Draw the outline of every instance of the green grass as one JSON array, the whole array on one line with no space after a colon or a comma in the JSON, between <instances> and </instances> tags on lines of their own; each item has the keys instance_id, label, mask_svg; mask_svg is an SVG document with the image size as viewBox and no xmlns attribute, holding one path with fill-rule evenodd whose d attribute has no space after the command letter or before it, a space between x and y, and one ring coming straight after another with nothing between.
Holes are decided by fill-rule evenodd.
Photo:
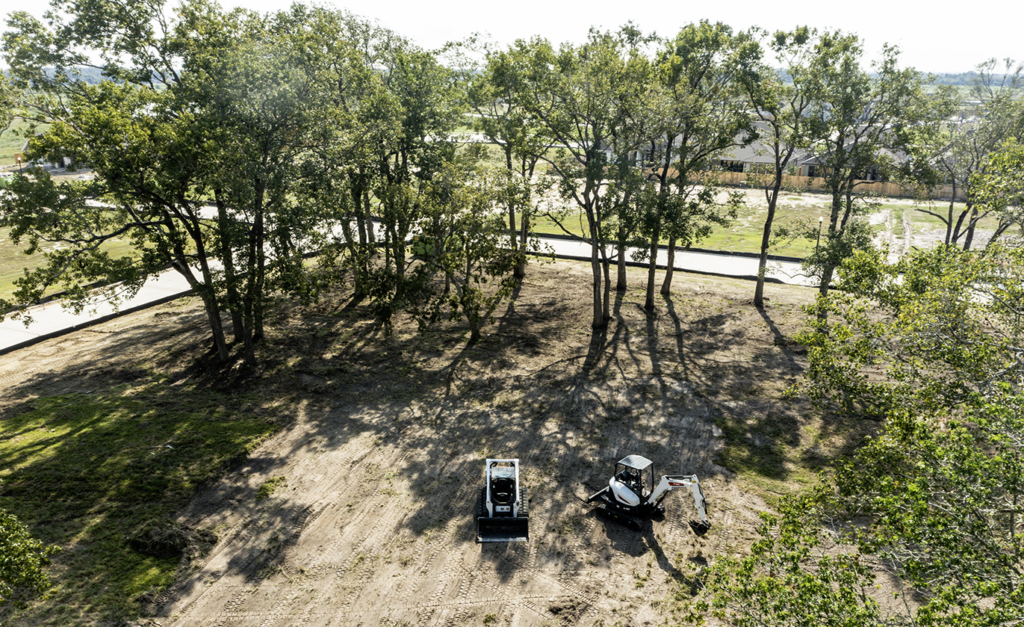
<instances>
[{"instance_id":1,"label":"green grass","mask_svg":"<svg viewBox=\"0 0 1024 627\"><path fill-rule=\"evenodd\" d=\"M739 252L759 253L765 210L744 209L731 226L716 228L708 238L693 244L694 248ZM771 249L771 254L803 257L814 247L814 241L800 239ZM564 234L563 230L552 220L546 216L539 216L534 220L533 231L540 233ZM776 225L794 222L798 219L816 219L818 213L812 210L777 214ZM562 222L574 235L582 235L586 229L585 222L581 225L580 220L575 217ZM668 240L663 238L662 243L667 244Z\"/></svg>"},{"instance_id":2,"label":"green grass","mask_svg":"<svg viewBox=\"0 0 1024 627\"><path fill-rule=\"evenodd\" d=\"M262 483L259 487L256 494L256 499L257 501L266 499L273 495L276 490L287 485L287 479L283 476L277 476L269 479Z\"/></svg>"},{"instance_id":3,"label":"green grass","mask_svg":"<svg viewBox=\"0 0 1024 627\"><path fill-rule=\"evenodd\" d=\"M22 133L28 128L28 124L21 120L17 119L0 135L0 166L13 165L16 163L15 158L15 154L21 152L27 138ZM47 125L42 125L37 128L37 131L45 130Z\"/></svg>"},{"instance_id":4,"label":"green grass","mask_svg":"<svg viewBox=\"0 0 1024 627\"><path fill-rule=\"evenodd\" d=\"M728 226L716 227L708 237L698 242L693 243L693 247L714 250L755 253L759 252L767 208L758 204L751 204L739 210L736 219ZM825 197L794 194L782 196L773 226L793 229L801 224L815 226L819 217L829 215ZM897 237L903 237L903 214L908 213L915 234L946 228L940 219L914 209L918 206L945 216L948 209L948 202L923 203L916 205L882 201L877 210L893 210L894 232ZM770 254L798 257L803 257L814 250L815 239L797 238L780 242L770 249ZM534 219L533 231L546 234L565 234L548 216L539 216ZM562 222L573 234L582 236L586 229L585 223L574 216ZM995 218L989 217L979 222L979 227L983 229L994 229L998 223ZM955 203L954 223L964 207L964 203ZM872 228L877 232L884 230L885 224L875 224ZM820 202L795 202L805 198L820 199ZM668 244L664 238L661 243Z\"/></svg>"},{"instance_id":5,"label":"green grass","mask_svg":"<svg viewBox=\"0 0 1024 627\"><path fill-rule=\"evenodd\" d=\"M15 280L23 276L26 269L32 270L42 265L45 261L43 256L40 252L30 256L23 254L24 245L15 245L9 238L10 229L0 228L0 299L11 299L16 289ZM101 248L114 257L119 257L132 255L133 248L127 239L116 239L107 243ZM49 292L60 291L60 286L53 286ZM44 248L44 250L52 250L52 245Z\"/></svg>"},{"instance_id":6,"label":"green grass","mask_svg":"<svg viewBox=\"0 0 1024 627\"><path fill-rule=\"evenodd\" d=\"M170 389L161 378L144 376L138 381L109 388L102 394L72 394L35 399L27 412L0 421L0 507L16 515L41 540L64 548L55 558L51 574L55 585L50 601L9 616L5 624L63 625L131 617L139 611L137 597L144 592L156 592L172 582L179 563L174 559L158 559L137 553L128 547L127 538L146 521L170 517L186 503L200 485L220 475L230 461L243 456L278 428L273 422L236 411L245 401L214 392L190 389Z\"/></svg>"}]
</instances>

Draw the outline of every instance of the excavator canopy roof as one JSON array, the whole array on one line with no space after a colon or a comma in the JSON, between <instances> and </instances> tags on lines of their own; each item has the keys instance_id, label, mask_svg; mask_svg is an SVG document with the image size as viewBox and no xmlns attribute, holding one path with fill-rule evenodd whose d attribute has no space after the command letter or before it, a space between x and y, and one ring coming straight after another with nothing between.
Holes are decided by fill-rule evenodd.
<instances>
[{"instance_id":1,"label":"excavator canopy roof","mask_svg":"<svg viewBox=\"0 0 1024 627\"><path fill-rule=\"evenodd\" d=\"M629 455L618 462L618 464L641 471L645 470L654 463L640 455Z\"/></svg>"}]
</instances>

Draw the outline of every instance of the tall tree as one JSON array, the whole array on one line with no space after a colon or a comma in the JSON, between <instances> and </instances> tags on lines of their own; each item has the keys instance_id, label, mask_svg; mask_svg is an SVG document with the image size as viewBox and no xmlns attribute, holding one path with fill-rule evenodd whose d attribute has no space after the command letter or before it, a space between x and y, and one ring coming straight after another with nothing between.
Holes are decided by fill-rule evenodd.
<instances>
[{"instance_id":1,"label":"tall tree","mask_svg":"<svg viewBox=\"0 0 1024 627\"><path fill-rule=\"evenodd\" d=\"M3 202L1 220L33 248L43 241L60 241L68 247L48 254L48 263L22 280L19 298L24 303L36 299L47 286L61 281L70 291L69 303L81 307L91 296L82 285L99 278L133 292L150 275L168 265L183 275L206 306L215 348L222 360L229 356L219 311L231 310L236 338L243 341L245 359L254 364L253 342L261 336L266 299L277 290L309 293L298 258L302 247L314 244L319 226L305 207L294 202L289 190L299 171L294 158L320 137L315 133L331 109L299 39L291 36L298 15L261 16L241 10L226 15L215 5L196 0L181 5L171 20L160 4L137 2L122 4L102 1L49 14L46 26L24 14L14 14L4 43L15 79L33 88L25 105L51 128L30 143L30 157L73 157L76 163L92 167L98 175L94 183L55 185L43 171L21 179ZM104 60L101 69L109 79L93 86L75 79L76 68L96 56ZM114 237L130 237L135 254L112 260L100 247ZM204 208L212 197L216 208Z\"/></svg>"},{"instance_id":2,"label":"tall tree","mask_svg":"<svg viewBox=\"0 0 1024 627\"><path fill-rule=\"evenodd\" d=\"M410 44L390 30L346 13L317 8L310 10L316 27L308 30L308 36L314 39L309 48L318 59L337 106L334 123L323 127L322 131L334 136L311 152L304 166L315 171L315 175L304 177L306 184L302 191L306 202L314 203L337 219L343 236L325 251L330 259L334 250L343 250L348 254L341 262L353 271L355 297L361 299L370 294L375 284L380 284L380 268L375 262L381 251L375 218L379 213L375 191L380 188L382 176L380 151L395 144L400 136L403 122L398 103L385 82L388 74L381 69L392 67L396 53Z\"/></svg>"},{"instance_id":3,"label":"tall tree","mask_svg":"<svg viewBox=\"0 0 1024 627\"><path fill-rule=\"evenodd\" d=\"M634 107L641 104L637 99L636 69L644 65L631 55L627 41L613 33L602 33L592 30L586 43L576 46L565 44L557 52L544 40L518 41L509 53L525 58L515 77L514 99L537 124L547 143L555 148L544 153L543 158L556 182L560 197L574 204L586 219L586 233L583 238L591 247L591 266L593 278L593 328L604 328L610 318L610 258L606 249L615 232L611 221L619 202L609 202L608 185L622 169L613 167L617 161L630 161L638 147L616 142L617 138L636 137L626 130L633 121Z\"/></svg>"},{"instance_id":4,"label":"tall tree","mask_svg":"<svg viewBox=\"0 0 1024 627\"><path fill-rule=\"evenodd\" d=\"M977 176L984 176L988 163L987 158L1007 140L1024 141L1024 105L1019 97L1024 86L1024 64L1014 64L1012 60L1006 59L1001 73L997 72L998 65L995 59L990 59L979 66L968 96L973 103L960 102L960 114L947 125L946 132L936 151L935 165L945 181L953 186L947 211L943 213L923 208L917 209L941 220L945 226L944 245L961 245L964 250L971 249L977 224L990 213L979 206L976 184ZM957 213L956 206L958 191L965 195L964 207Z\"/></svg>"},{"instance_id":5,"label":"tall tree","mask_svg":"<svg viewBox=\"0 0 1024 627\"><path fill-rule=\"evenodd\" d=\"M812 399L832 411L883 419L881 430L848 460L840 460L818 488L798 501L783 501L778 516L768 521L749 556L719 561L705 579L709 608L732 625L964 625L972 627L1012 624L1024 616L1022 589L1024 434L1021 296L1024 276L1024 251L995 246L984 252L947 247L912 252L892 265L877 251L858 252L839 269L838 289L819 299L816 307L829 306L828 334L809 331L801 339L809 342L809 389ZM873 580L881 568L892 583L896 598L878 591ZM812 314L810 325L825 328L822 318Z\"/></svg>"},{"instance_id":6,"label":"tall tree","mask_svg":"<svg viewBox=\"0 0 1024 627\"><path fill-rule=\"evenodd\" d=\"M543 134L539 132L522 103L514 97L516 77L522 70L523 56L514 50L500 50L485 48L483 67L475 69L468 77L468 100L475 114L475 128L501 150L506 169L522 179L530 191L538 162L548 147ZM509 231L517 239L522 258L514 273L517 278L525 277L527 245L530 222L536 203L528 199L517 215L515 204L509 204L506 208Z\"/></svg>"},{"instance_id":7,"label":"tall tree","mask_svg":"<svg viewBox=\"0 0 1024 627\"><path fill-rule=\"evenodd\" d=\"M975 190L974 199L984 214L995 213L998 218L998 224L987 246L991 246L1012 227L1016 227L1018 240L1024 236L1024 145L1014 140L1008 140L995 152L989 155L980 171L972 177L972 184Z\"/></svg>"},{"instance_id":8,"label":"tall tree","mask_svg":"<svg viewBox=\"0 0 1024 627\"><path fill-rule=\"evenodd\" d=\"M741 83L760 127L757 140L771 159L765 171L752 173L754 179L761 177L767 208L767 212L762 233L754 298L754 306L760 308L764 306L764 286L769 247L772 240L773 225L784 178L791 166L809 146L808 129L805 119L815 103L815 95L810 89L814 83L807 75L813 65L811 58L815 51L816 31L805 27L799 27L790 32L780 31L765 39L773 58L764 61L760 48L751 48L745 60L748 65L741 74Z\"/></svg>"},{"instance_id":9,"label":"tall tree","mask_svg":"<svg viewBox=\"0 0 1024 627\"><path fill-rule=\"evenodd\" d=\"M686 247L708 236L713 224L724 224L731 209L723 211L717 200L719 189L716 178L709 173L712 158L729 148L749 140L750 118L738 97L736 77L741 55L748 54L741 38L734 36L731 28L721 23L702 22L683 27L675 37L665 43L658 60L662 86L667 100L659 133L648 136L645 147L655 166L656 179L647 217L645 233L650 247L647 289L645 309L653 310L656 261L660 241L666 237L669 241L667 269L660 293L668 295L673 277L675 249L679 245ZM728 204L735 205L739 200L733 195Z\"/></svg>"},{"instance_id":10,"label":"tall tree","mask_svg":"<svg viewBox=\"0 0 1024 627\"><path fill-rule=\"evenodd\" d=\"M870 236L863 216L872 209L865 194L865 181L874 171L882 175L897 169L899 157L917 152L916 142L919 135L938 123L934 109L922 88L923 77L913 68L899 69L899 51L890 45L885 47L880 61L874 63L874 75L861 68L862 44L857 36L836 31L823 33L816 40L808 77L808 86L815 94L816 102L806 120L810 141L810 154L831 198L825 239L805 263L819 278L821 294L827 293L836 267L856 250L870 245Z\"/></svg>"},{"instance_id":11,"label":"tall tree","mask_svg":"<svg viewBox=\"0 0 1024 627\"><path fill-rule=\"evenodd\" d=\"M529 185L516 173L505 168L493 169L474 164L449 164L426 184L423 219L419 231L427 249L422 256L425 271L444 280L445 290L436 290L428 297L426 307L416 308L421 321L430 322L443 318L454 319L462 316L469 323L471 345L480 339L483 327L490 322L497 307L510 296L521 280L515 276L515 269L520 266L522 252L515 244L517 236L505 227L502 217L495 209L521 209L529 200Z\"/></svg>"},{"instance_id":12,"label":"tall tree","mask_svg":"<svg viewBox=\"0 0 1024 627\"><path fill-rule=\"evenodd\" d=\"M377 316L388 325L392 314L409 303L409 299L420 289L419 276L406 276L412 260L406 256L407 241L423 214L422 202L426 184L455 159L457 146L452 133L461 121L465 106L456 73L440 64L435 54L410 46L393 48L378 68L384 90L377 92L373 105L365 110L360 118L380 130L370 136L375 174L373 191L378 201L377 210L381 220L380 244L384 247L384 260L374 270L374 288L370 294Z\"/></svg>"}]
</instances>

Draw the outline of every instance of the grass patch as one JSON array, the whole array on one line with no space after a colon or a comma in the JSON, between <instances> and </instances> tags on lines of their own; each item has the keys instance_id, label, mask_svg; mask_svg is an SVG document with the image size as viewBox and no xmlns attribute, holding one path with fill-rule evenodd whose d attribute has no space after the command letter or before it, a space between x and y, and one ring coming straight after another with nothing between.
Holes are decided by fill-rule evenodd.
<instances>
[{"instance_id":1,"label":"grass patch","mask_svg":"<svg viewBox=\"0 0 1024 627\"><path fill-rule=\"evenodd\" d=\"M25 255L23 251L24 246L14 244L9 237L10 229L0 228L0 299L11 299L16 289L15 280L23 276L26 270L32 270L41 266L46 262L42 252L31 255ZM113 257L134 256L134 248L127 239L117 239L105 243L101 248ZM55 249L57 245L51 244L43 247L43 252ZM60 291L60 287L54 286L47 293Z\"/></svg>"},{"instance_id":2,"label":"grass patch","mask_svg":"<svg viewBox=\"0 0 1024 627\"><path fill-rule=\"evenodd\" d=\"M715 228L707 238L692 245L696 248L736 252L759 253L767 209L762 202L750 204L740 209L736 218L729 226ZM787 227L794 230L800 224L815 226L820 216L829 216L828 199L825 195L789 192L782 195L774 222L774 228ZM938 218L915 209L919 207L946 216L949 208L948 202L934 201L915 204L882 201L877 210L891 210L894 214L894 232L897 237L903 237L904 231L902 220L904 213L908 216L913 232L918 235L946 228ZM815 238L799 238L781 242L770 250L770 254L798 257L805 257L815 249ZM566 233L548 216L537 216L532 226L535 232L546 234L562 234ZM562 223L573 234L582 237L587 229L585 219L581 215L565 218ZM978 222L979 229L994 230L999 222L990 216ZM954 224L964 207L964 203L954 203ZM884 231L885 224L878 223L872 226L874 232Z\"/></svg>"},{"instance_id":3,"label":"grass patch","mask_svg":"<svg viewBox=\"0 0 1024 627\"><path fill-rule=\"evenodd\" d=\"M256 500L259 501L267 499L278 489L287 485L286 477L282 476L277 476L269 479L262 483L259 487L256 494Z\"/></svg>"},{"instance_id":4,"label":"grass patch","mask_svg":"<svg viewBox=\"0 0 1024 627\"><path fill-rule=\"evenodd\" d=\"M23 120L19 119L15 119L9 128L4 131L0 136L0 166L7 165L16 165L15 154L21 153L27 138L23 133L27 131L29 125ZM41 132L45 131L48 125L38 125L37 132Z\"/></svg>"},{"instance_id":5,"label":"grass patch","mask_svg":"<svg viewBox=\"0 0 1024 627\"><path fill-rule=\"evenodd\" d=\"M141 384L123 384L95 395L82 393L37 398L26 412L0 421L0 507L19 517L41 541L60 545L64 550L55 557L51 573L54 585L50 601L20 612L6 611L7 624L64 625L129 618L138 614L140 594L157 592L173 581L179 560L144 556L129 548L128 537L148 521L169 518L188 501L198 486L221 475L230 462L244 455L277 429L276 423L229 409L241 404L216 392L170 388L156 377Z\"/></svg>"}]
</instances>

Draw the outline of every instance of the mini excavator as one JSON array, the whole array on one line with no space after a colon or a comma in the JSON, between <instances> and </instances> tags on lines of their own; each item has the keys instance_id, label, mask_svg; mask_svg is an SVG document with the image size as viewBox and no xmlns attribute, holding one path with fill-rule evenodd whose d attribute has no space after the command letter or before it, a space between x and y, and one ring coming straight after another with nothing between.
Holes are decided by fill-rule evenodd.
<instances>
[{"instance_id":1,"label":"mini excavator","mask_svg":"<svg viewBox=\"0 0 1024 627\"><path fill-rule=\"evenodd\" d=\"M614 473L607 486L586 499L586 503L599 503L598 514L621 523L635 530L643 530L643 520L664 515L665 509L662 501L669 491L678 488L689 488L693 496L700 520L688 523L697 535L703 535L711 528L706 515L707 503L696 475L665 475L655 484L653 462L639 455L629 455L616 463Z\"/></svg>"}]
</instances>

